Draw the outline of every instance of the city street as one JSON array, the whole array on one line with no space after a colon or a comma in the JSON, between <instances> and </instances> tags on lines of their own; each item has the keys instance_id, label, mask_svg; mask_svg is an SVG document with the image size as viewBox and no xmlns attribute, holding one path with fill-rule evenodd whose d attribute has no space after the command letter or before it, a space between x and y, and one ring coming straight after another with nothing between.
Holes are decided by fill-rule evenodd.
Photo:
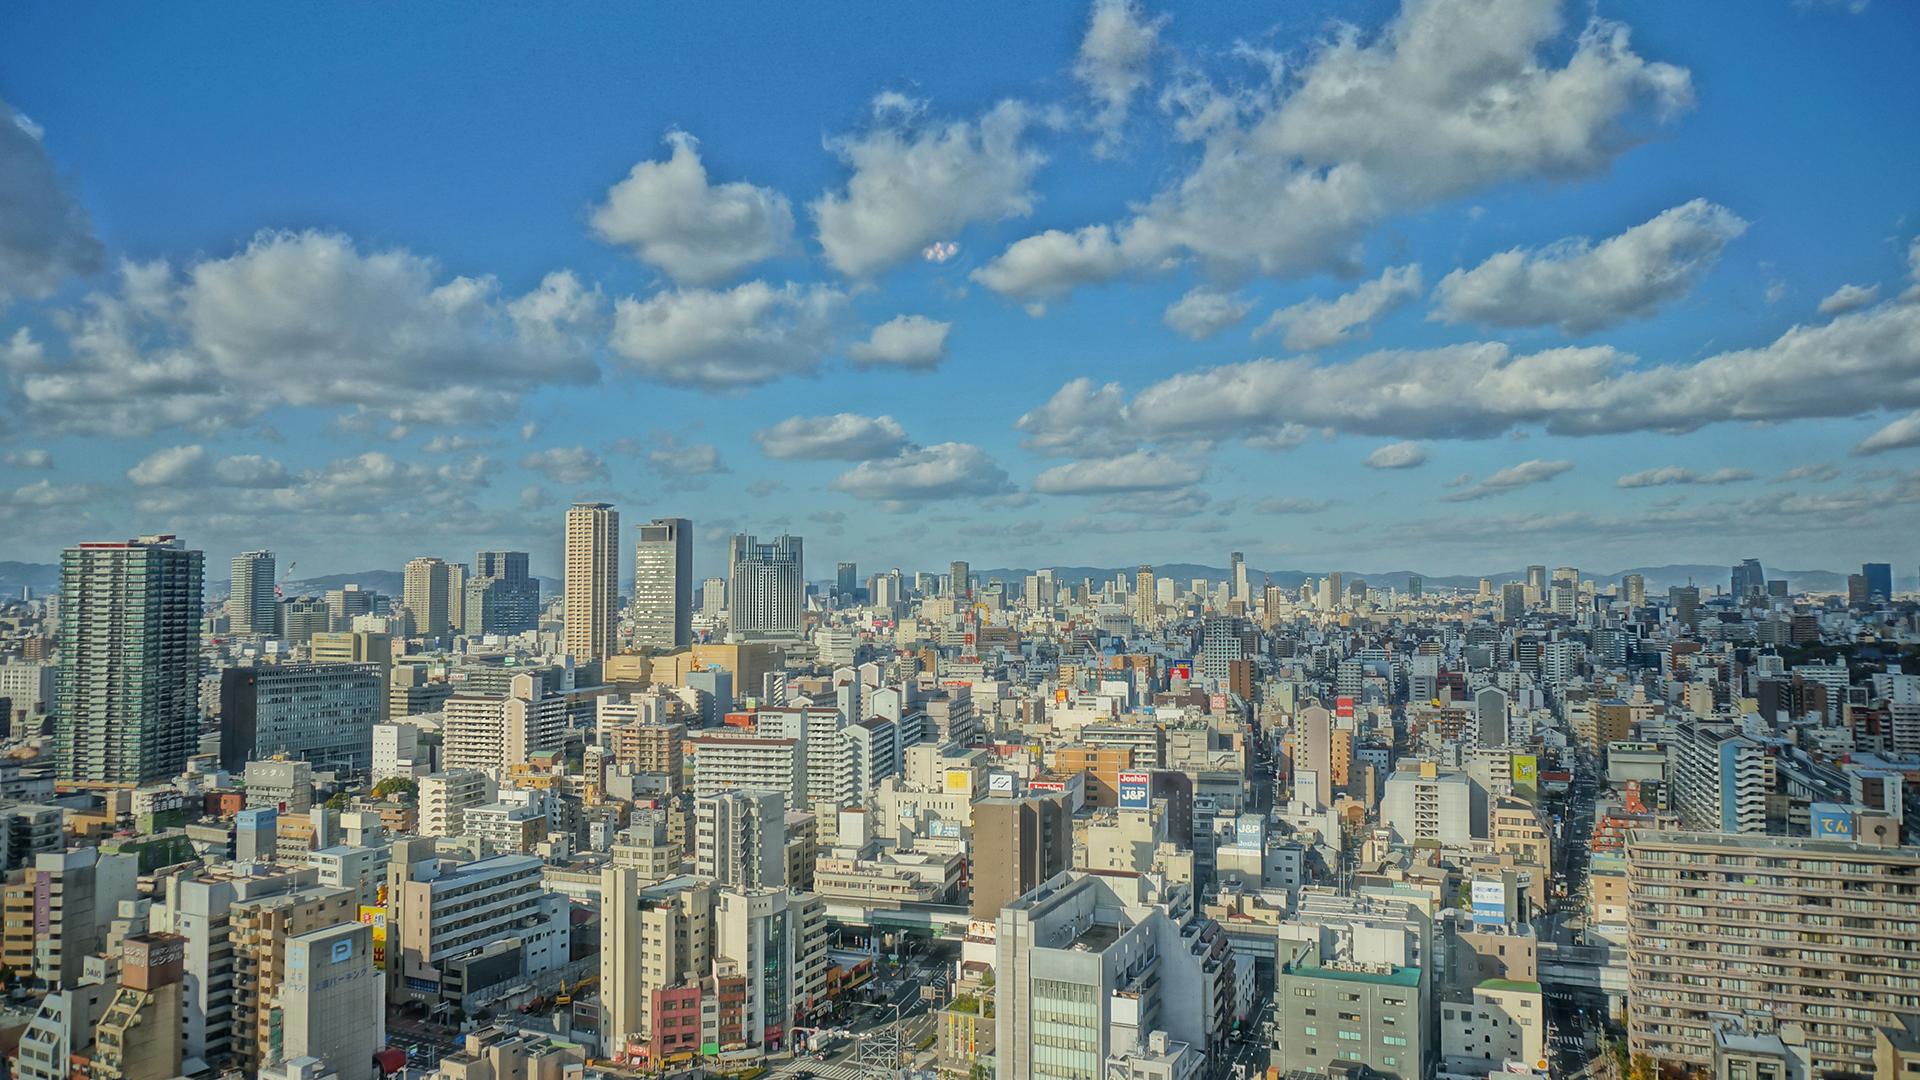
<instances>
[{"instance_id":1,"label":"city street","mask_svg":"<svg viewBox=\"0 0 1920 1080\"><path fill-rule=\"evenodd\" d=\"M459 1049L460 1036L457 1027L427 1021L420 1017L417 1009L405 1011L389 1008L386 1019L387 1045L408 1051L408 1065L415 1068L430 1069L436 1067L441 1056Z\"/></svg>"},{"instance_id":2,"label":"city street","mask_svg":"<svg viewBox=\"0 0 1920 1080\"><path fill-rule=\"evenodd\" d=\"M1271 1038L1266 1029L1273 1016L1273 1002L1269 994L1267 1001L1243 1029L1241 1040L1232 1049L1228 1063L1230 1074L1250 1077L1264 1072L1269 1060Z\"/></svg>"}]
</instances>

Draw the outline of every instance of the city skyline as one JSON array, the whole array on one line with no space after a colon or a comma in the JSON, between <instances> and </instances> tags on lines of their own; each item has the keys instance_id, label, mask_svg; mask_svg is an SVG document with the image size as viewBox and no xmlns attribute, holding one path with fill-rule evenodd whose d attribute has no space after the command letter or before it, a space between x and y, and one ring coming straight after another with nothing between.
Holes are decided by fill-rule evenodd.
<instances>
[{"instance_id":1,"label":"city skyline","mask_svg":"<svg viewBox=\"0 0 1920 1080\"><path fill-rule=\"evenodd\" d=\"M557 577L565 506L579 499L613 502L632 520L693 520L697 579L718 572L733 533L805 535L822 573L838 559L873 568L964 557L977 566L1170 563L1238 549L1261 567L1366 566L1466 575L1546 559L1600 567L1739 561L1846 572L1864 561L1903 564L1920 489L1920 264L1912 176L1920 156L1900 104L1920 94L1904 54L1917 14L1891 4L1760 4L1714 30L1657 6L1504 0L1478 37L1455 3L1306 6L1268 15L1124 4L907 16L884 9L771 14L750 43L717 33L726 13L610 13L608 23L560 26L487 11L452 36L423 14L384 10L357 36L341 12L277 16L216 8L160 16L21 11L0 50L0 153L21 185L0 213L27 216L0 249L0 553L47 565L73 540L177 532L214 560L264 548L322 574L510 548ZM1437 103L1440 85L1513 110L1495 125ZM344 43L317 54L266 46L290 28ZM461 78L510 63L514 79ZM779 96L751 76L780 70Z\"/></svg>"},{"instance_id":2,"label":"city skyline","mask_svg":"<svg viewBox=\"0 0 1920 1080\"><path fill-rule=\"evenodd\" d=\"M297 1080L1793 1080L1920 1077L1920 149L1920 0L1338 0L760 4L249 4L0 7L0 979L8 1076Z\"/></svg>"}]
</instances>

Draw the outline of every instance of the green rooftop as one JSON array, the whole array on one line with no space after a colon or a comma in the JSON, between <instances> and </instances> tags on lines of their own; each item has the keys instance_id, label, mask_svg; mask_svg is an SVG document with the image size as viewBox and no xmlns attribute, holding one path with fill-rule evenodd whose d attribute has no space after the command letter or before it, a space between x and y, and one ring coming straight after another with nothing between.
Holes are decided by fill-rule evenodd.
<instances>
[{"instance_id":1,"label":"green rooftop","mask_svg":"<svg viewBox=\"0 0 1920 1080\"><path fill-rule=\"evenodd\" d=\"M1498 992L1542 993L1542 986L1537 982L1502 979L1489 979L1478 984L1475 988Z\"/></svg>"},{"instance_id":2,"label":"green rooftop","mask_svg":"<svg viewBox=\"0 0 1920 1080\"><path fill-rule=\"evenodd\" d=\"M1315 964L1291 964L1285 968L1284 973L1291 976L1304 978L1327 979L1411 988L1419 986L1421 971L1419 967L1394 967L1386 972L1373 972L1334 967L1326 967Z\"/></svg>"}]
</instances>

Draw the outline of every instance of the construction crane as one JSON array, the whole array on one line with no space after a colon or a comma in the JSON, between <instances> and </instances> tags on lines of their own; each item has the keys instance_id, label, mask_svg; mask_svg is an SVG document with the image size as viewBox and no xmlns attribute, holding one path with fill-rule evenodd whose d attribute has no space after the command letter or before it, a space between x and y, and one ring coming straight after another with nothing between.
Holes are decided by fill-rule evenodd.
<instances>
[{"instance_id":1,"label":"construction crane","mask_svg":"<svg viewBox=\"0 0 1920 1080\"><path fill-rule=\"evenodd\" d=\"M285 599L285 585L291 580L291 576L297 565L297 559L288 563L286 567L281 573L279 579L275 584L274 589L276 599Z\"/></svg>"}]
</instances>

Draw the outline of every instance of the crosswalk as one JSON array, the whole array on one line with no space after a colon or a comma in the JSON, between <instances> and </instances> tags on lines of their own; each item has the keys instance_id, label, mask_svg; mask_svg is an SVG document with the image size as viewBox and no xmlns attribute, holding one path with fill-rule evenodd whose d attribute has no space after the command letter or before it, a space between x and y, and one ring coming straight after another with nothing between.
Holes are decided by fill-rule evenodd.
<instances>
[{"instance_id":1,"label":"crosswalk","mask_svg":"<svg viewBox=\"0 0 1920 1080\"><path fill-rule=\"evenodd\" d=\"M794 1077L808 1072L820 1080L862 1080L863 1074L856 1066L818 1062L810 1059L801 1058L787 1063L773 1073L775 1077Z\"/></svg>"}]
</instances>

